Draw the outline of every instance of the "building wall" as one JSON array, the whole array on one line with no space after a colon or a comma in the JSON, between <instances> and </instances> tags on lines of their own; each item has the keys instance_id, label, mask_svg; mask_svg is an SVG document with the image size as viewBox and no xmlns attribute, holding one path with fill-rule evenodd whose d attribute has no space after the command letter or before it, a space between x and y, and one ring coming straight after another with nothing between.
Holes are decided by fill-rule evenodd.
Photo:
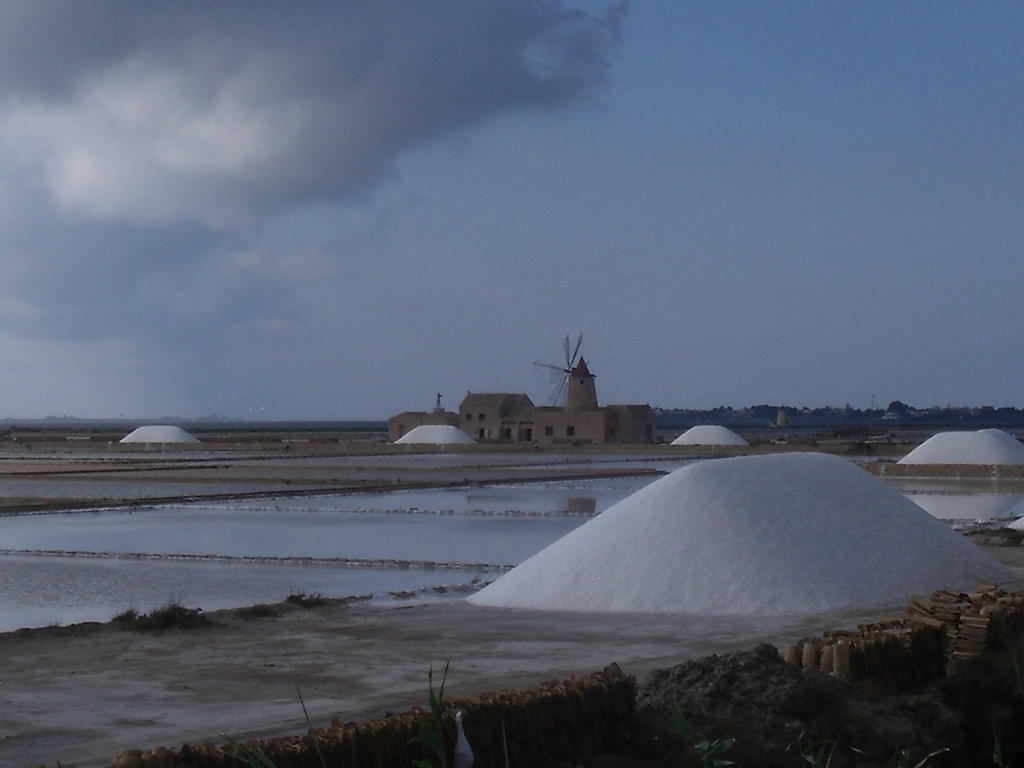
<instances>
[{"instance_id":1,"label":"building wall","mask_svg":"<svg viewBox=\"0 0 1024 768\"><path fill-rule=\"evenodd\" d=\"M453 423L478 441L551 444L560 442L577 443L648 443L654 440L656 426L653 412L647 405L614 405L600 408L571 410L549 406L535 406L525 395L514 393L468 393L460 405L458 415L450 414L455 420L446 423ZM388 422L393 423L402 417L411 422L413 414L401 414Z\"/></svg>"},{"instance_id":2,"label":"building wall","mask_svg":"<svg viewBox=\"0 0 1024 768\"><path fill-rule=\"evenodd\" d=\"M460 408L459 421L460 428L476 440L495 440L499 439L501 423L501 419L497 409L483 405L477 405L466 409Z\"/></svg>"},{"instance_id":3,"label":"building wall","mask_svg":"<svg viewBox=\"0 0 1024 768\"><path fill-rule=\"evenodd\" d=\"M649 443L654 441L656 433L656 421L654 413L648 405L608 405L603 408L608 415L606 427L605 442L638 443Z\"/></svg>"},{"instance_id":4,"label":"building wall","mask_svg":"<svg viewBox=\"0 0 1024 768\"><path fill-rule=\"evenodd\" d=\"M460 428L476 440L515 442L532 442L534 438L533 417L535 409L531 400L525 395L517 393L469 393L461 402L458 415Z\"/></svg>"},{"instance_id":5,"label":"building wall","mask_svg":"<svg viewBox=\"0 0 1024 768\"><path fill-rule=\"evenodd\" d=\"M603 409L569 411L564 408L536 408L534 418L534 438L536 442L545 443L568 442L591 442L600 443L605 442L605 429L606 415Z\"/></svg>"}]
</instances>

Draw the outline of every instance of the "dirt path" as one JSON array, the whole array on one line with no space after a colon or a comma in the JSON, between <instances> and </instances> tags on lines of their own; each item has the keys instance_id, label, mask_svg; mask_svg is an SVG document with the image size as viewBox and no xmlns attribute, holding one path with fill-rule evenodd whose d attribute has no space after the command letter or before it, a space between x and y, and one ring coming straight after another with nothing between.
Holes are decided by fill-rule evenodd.
<instances>
[{"instance_id":1,"label":"dirt path","mask_svg":"<svg viewBox=\"0 0 1024 768\"><path fill-rule=\"evenodd\" d=\"M821 629L823 618L771 622L690 617L568 614L495 610L453 601L400 608L363 605L306 609L288 607L276 618L242 619L230 612L214 613L212 626L153 635L119 631L108 624L0 634L0 767L59 762L66 766L107 765L118 751L232 736L288 732L304 728L296 685L315 720L324 721L339 713L346 719L362 719L424 703L427 668L451 662L449 688L453 696L512 686L532 686L546 679L589 673L615 660L633 674L709 653L747 647L757 641L786 642ZM857 617L832 618L837 627L856 623Z\"/></svg>"}]
</instances>

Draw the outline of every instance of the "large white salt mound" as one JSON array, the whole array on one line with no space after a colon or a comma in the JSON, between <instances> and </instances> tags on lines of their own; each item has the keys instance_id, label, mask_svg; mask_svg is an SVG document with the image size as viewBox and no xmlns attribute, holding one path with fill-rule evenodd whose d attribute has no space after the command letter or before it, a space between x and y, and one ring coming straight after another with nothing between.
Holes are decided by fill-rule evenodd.
<instances>
[{"instance_id":1,"label":"large white salt mound","mask_svg":"<svg viewBox=\"0 0 1024 768\"><path fill-rule=\"evenodd\" d=\"M745 446L750 445L746 440L731 430L719 425L699 425L691 428L680 435L670 445L700 445L723 446Z\"/></svg>"},{"instance_id":2,"label":"large white salt mound","mask_svg":"<svg viewBox=\"0 0 1024 768\"><path fill-rule=\"evenodd\" d=\"M119 441L123 443L196 443L201 442L186 431L176 426L162 425L140 426Z\"/></svg>"},{"instance_id":3,"label":"large white salt mound","mask_svg":"<svg viewBox=\"0 0 1024 768\"><path fill-rule=\"evenodd\" d=\"M902 464L977 464L988 465L1011 464L1024 464L1024 445L1011 435L999 429L984 429L973 432L944 432L934 435L909 453L898 462Z\"/></svg>"},{"instance_id":4,"label":"large white salt mound","mask_svg":"<svg viewBox=\"0 0 1024 768\"><path fill-rule=\"evenodd\" d=\"M901 603L912 593L928 593L938 588L972 588L979 581L1013 580L1012 572L879 479L843 459L831 455L796 453L703 461L678 470L650 484L573 531L469 598L470 602L491 606L574 611L662 612L731 615L780 615L889 606Z\"/></svg>"},{"instance_id":5,"label":"large white salt mound","mask_svg":"<svg viewBox=\"0 0 1024 768\"><path fill-rule=\"evenodd\" d=\"M467 444L476 442L470 436L457 427L449 425L421 425L414 428L394 442L398 444Z\"/></svg>"}]
</instances>

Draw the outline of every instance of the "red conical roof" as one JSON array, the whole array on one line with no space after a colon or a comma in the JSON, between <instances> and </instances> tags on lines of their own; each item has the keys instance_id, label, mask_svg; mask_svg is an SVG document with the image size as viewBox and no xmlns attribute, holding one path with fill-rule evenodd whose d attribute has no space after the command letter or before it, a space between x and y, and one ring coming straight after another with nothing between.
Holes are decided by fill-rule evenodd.
<instances>
[{"instance_id":1,"label":"red conical roof","mask_svg":"<svg viewBox=\"0 0 1024 768\"><path fill-rule=\"evenodd\" d=\"M589 370L582 356L572 370L572 375L582 377L589 377L594 378L594 375Z\"/></svg>"}]
</instances>

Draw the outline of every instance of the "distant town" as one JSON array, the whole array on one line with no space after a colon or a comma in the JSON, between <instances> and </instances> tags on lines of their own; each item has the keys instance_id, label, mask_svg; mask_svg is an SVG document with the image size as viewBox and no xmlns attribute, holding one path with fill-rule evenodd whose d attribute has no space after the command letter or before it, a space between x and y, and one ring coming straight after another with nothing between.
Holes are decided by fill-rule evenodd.
<instances>
[{"instance_id":1,"label":"distant town","mask_svg":"<svg viewBox=\"0 0 1024 768\"><path fill-rule=\"evenodd\" d=\"M1024 408L983 406L934 406L918 408L897 400L882 408L857 409L848 405L811 408L781 404L762 404L739 408L724 406L706 409L651 407L659 430L681 429L700 424L718 424L740 429L909 429L1008 427L1024 427ZM145 417L111 419L65 416L52 416L38 419L20 418L0 418L0 431L13 429L117 429L133 424L147 422L203 426L224 430L245 429L261 426L270 429L290 428L311 431L346 429L355 432L384 432L387 428L386 420L313 420L275 421L236 419L215 415L192 417L164 415L157 418Z\"/></svg>"},{"instance_id":2,"label":"distant town","mask_svg":"<svg viewBox=\"0 0 1024 768\"><path fill-rule=\"evenodd\" d=\"M713 423L732 427L753 429L760 428L897 428L906 429L1006 427L1024 426L1024 409L1011 407L975 406L936 406L918 408L897 400L882 408L857 409L847 405L840 407L827 406L816 408L763 404L737 409L727 406L710 409L674 409L654 408L655 415L659 429L680 428L705 423Z\"/></svg>"}]
</instances>

